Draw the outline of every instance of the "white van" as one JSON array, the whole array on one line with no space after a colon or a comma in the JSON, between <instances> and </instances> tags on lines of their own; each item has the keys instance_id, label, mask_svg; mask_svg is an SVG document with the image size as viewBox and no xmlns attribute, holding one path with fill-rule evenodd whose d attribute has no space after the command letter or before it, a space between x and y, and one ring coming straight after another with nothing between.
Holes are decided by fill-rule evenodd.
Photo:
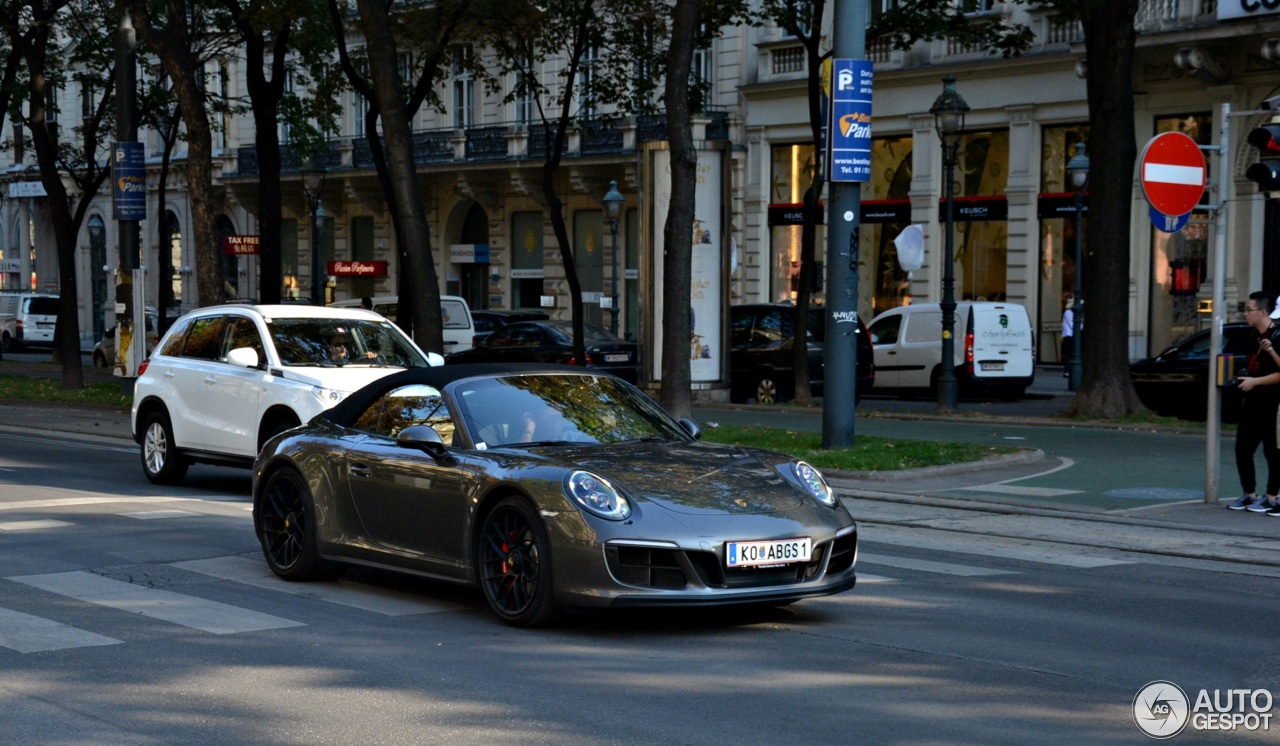
<instances>
[{"instance_id":1,"label":"white van","mask_svg":"<svg viewBox=\"0 0 1280 746\"><path fill-rule=\"evenodd\" d=\"M0 339L0 344L4 344L5 349L16 351L30 345L52 347L54 339L59 303L59 296L50 294L28 293L2 293L0 297L0 317L14 316L14 331L11 338Z\"/></svg>"},{"instance_id":2,"label":"white van","mask_svg":"<svg viewBox=\"0 0 1280 746\"><path fill-rule=\"evenodd\" d=\"M1035 342L1029 316L1024 306L1014 303L988 302L958 302L956 307L954 353L955 373L962 390L997 390L1010 399L1019 397L1034 380ZM935 303L904 306L888 310L875 317L869 327L873 347L876 373L875 389L935 389L940 374L942 317L940 305Z\"/></svg>"},{"instance_id":3,"label":"white van","mask_svg":"<svg viewBox=\"0 0 1280 746\"><path fill-rule=\"evenodd\" d=\"M457 296L441 295L443 353L446 355L471 349L476 332L474 322L468 304L464 298ZM398 295L372 297L373 311L394 322L398 307ZM328 305L332 307L347 308L359 308L360 298L340 300Z\"/></svg>"}]
</instances>

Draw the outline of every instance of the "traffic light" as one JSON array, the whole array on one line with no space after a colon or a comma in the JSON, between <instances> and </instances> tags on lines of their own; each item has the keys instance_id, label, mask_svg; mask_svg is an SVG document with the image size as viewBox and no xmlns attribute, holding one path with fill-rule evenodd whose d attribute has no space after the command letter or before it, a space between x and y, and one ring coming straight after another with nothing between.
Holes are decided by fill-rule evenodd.
<instances>
[{"instance_id":1,"label":"traffic light","mask_svg":"<svg viewBox=\"0 0 1280 746\"><path fill-rule=\"evenodd\" d=\"M1252 130L1247 137L1247 142L1259 150L1259 162L1252 165L1246 171L1246 177L1259 185L1259 191L1280 194L1280 117L1273 117L1272 122L1260 126Z\"/></svg>"}]
</instances>

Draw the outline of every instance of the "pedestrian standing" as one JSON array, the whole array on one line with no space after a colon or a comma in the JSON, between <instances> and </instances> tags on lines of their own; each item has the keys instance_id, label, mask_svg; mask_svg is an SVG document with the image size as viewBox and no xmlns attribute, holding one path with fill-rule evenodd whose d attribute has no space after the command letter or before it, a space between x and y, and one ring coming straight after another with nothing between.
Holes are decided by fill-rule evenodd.
<instances>
[{"instance_id":1,"label":"pedestrian standing","mask_svg":"<svg viewBox=\"0 0 1280 746\"><path fill-rule=\"evenodd\" d=\"M1063 376L1068 378L1071 353L1074 346L1074 325L1073 296L1068 296L1064 303L1064 309L1061 326L1061 359L1064 367Z\"/></svg>"},{"instance_id":2,"label":"pedestrian standing","mask_svg":"<svg viewBox=\"0 0 1280 746\"><path fill-rule=\"evenodd\" d=\"M359 307L364 310L373 310L373 305L372 301L370 297L365 296L361 298Z\"/></svg>"},{"instance_id":3,"label":"pedestrian standing","mask_svg":"<svg viewBox=\"0 0 1280 746\"><path fill-rule=\"evenodd\" d=\"M1249 359L1246 371L1237 384L1242 396L1235 448L1236 465L1243 492L1242 496L1228 505L1230 509L1264 513L1280 507L1277 494L1280 489L1280 453L1277 449L1277 411L1280 406L1280 359L1263 349L1280 346L1280 327L1271 316L1276 309L1274 297L1264 292L1250 293L1244 309L1245 320L1253 329L1259 348ZM1266 492L1262 499L1257 496L1254 456L1260 445L1268 468Z\"/></svg>"}]
</instances>

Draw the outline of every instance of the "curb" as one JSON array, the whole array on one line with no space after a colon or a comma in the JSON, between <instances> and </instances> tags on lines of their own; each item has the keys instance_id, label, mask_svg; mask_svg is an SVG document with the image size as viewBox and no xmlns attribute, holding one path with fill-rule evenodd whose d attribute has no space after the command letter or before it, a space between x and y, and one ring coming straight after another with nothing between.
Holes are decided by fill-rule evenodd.
<instances>
[{"instance_id":1,"label":"curb","mask_svg":"<svg viewBox=\"0 0 1280 746\"><path fill-rule=\"evenodd\" d=\"M954 463L928 467L890 471L847 471L823 469L822 473L834 487L854 490L858 488L837 484L836 480L846 481L855 480L882 482L898 479L937 476L974 472L991 468L1038 462L1046 457L1041 449L1020 449L1019 453L1003 454L976 461Z\"/></svg>"}]
</instances>

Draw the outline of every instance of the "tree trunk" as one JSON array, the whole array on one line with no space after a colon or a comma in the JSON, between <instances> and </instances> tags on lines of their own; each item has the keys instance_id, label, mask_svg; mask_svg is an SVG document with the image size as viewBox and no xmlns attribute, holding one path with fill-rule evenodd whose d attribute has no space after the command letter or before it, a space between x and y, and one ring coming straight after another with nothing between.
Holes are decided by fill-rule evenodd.
<instances>
[{"instance_id":1,"label":"tree trunk","mask_svg":"<svg viewBox=\"0 0 1280 746\"><path fill-rule=\"evenodd\" d=\"M382 122L391 190L388 195L392 211L400 215L400 227L403 232L398 238L408 258L410 283L417 297L412 298L413 334L415 340L423 350L443 353L442 321L438 280L434 265L424 203L417 177L412 144L412 134L405 105L405 98L398 70L397 51L386 4L373 0L357 0L361 28L365 37L375 103Z\"/></svg>"},{"instance_id":2,"label":"tree trunk","mask_svg":"<svg viewBox=\"0 0 1280 746\"><path fill-rule=\"evenodd\" d=\"M192 215L193 231L191 242L195 258L195 274L197 286L196 307L214 305L222 302L223 291L214 219L212 169L212 141L204 91L196 77L199 63L192 49L193 42L188 31L190 12L186 0L165 0L164 25L157 26L146 0L127 0L139 37L160 59L173 83L173 87L186 130L185 139L188 144L187 171L187 194Z\"/></svg>"},{"instance_id":3,"label":"tree trunk","mask_svg":"<svg viewBox=\"0 0 1280 746\"><path fill-rule=\"evenodd\" d=\"M1134 26L1138 0L1089 0L1082 5L1088 67L1087 90L1090 118L1089 210L1081 271L1084 308L1082 339L1083 381L1067 413L1074 415L1116 417L1142 410L1129 374L1130 234L1133 172L1135 155L1132 73L1136 32Z\"/></svg>"},{"instance_id":4,"label":"tree trunk","mask_svg":"<svg viewBox=\"0 0 1280 746\"><path fill-rule=\"evenodd\" d=\"M675 417L689 417L692 413L691 380L691 284L692 242L696 193L697 152L692 139L689 83L695 39L699 28L700 0L676 0L673 16L670 45L666 68L665 99L672 185L670 203L664 228L662 357L660 405Z\"/></svg>"}]
</instances>

